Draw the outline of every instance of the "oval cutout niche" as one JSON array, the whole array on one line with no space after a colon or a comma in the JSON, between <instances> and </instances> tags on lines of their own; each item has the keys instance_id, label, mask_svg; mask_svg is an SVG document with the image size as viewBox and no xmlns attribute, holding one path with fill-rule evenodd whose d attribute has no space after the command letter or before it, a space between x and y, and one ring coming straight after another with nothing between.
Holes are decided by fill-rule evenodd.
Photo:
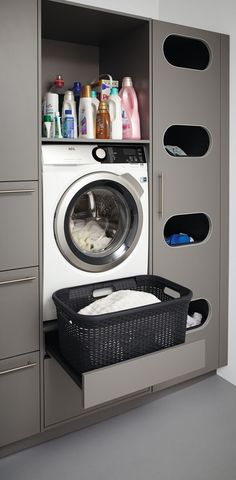
<instances>
[{"instance_id":1,"label":"oval cutout niche","mask_svg":"<svg viewBox=\"0 0 236 480\"><path fill-rule=\"evenodd\" d=\"M206 44L206 43L201 40L184 36L176 35L169 35L165 40L163 47L164 54L167 61L172 65L177 67L184 68L199 70L204 70L208 67L210 60L210 56L209 49Z\"/></svg>"},{"instance_id":2,"label":"oval cutout niche","mask_svg":"<svg viewBox=\"0 0 236 480\"><path fill-rule=\"evenodd\" d=\"M210 139L209 135L207 131L204 127L199 126L181 125L171 125L166 131L164 135L164 145L167 152L170 156L181 157L200 157L204 156L207 152L209 148L210 144Z\"/></svg>"},{"instance_id":3,"label":"oval cutout niche","mask_svg":"<svg viewBox=\"0 0 236 480\"><path fill-rule=\"evenodd\" d=\"M204 324L206 321L209 315L210 309L209 303L204 299L198 299L190 302L189 306L188 315L192 318L188 318L187 325L187 329L190 330L194 329Z\"/></svg>"},{"instance_id":4,"label":"oval cutout niche","mask_svg":"<svg viewBox=\"0 0 236 480\"><path fill-rule=\"evenodd\" d=\"M170 218L166 223L164 229L164 237L167 244L172 247L177 247L181 245L190 245L203 242L209 234L210 227L210 223L209 219L207 215L202 213L195 213L193 214L189 214L177 215Z\"/></svg>"}]
</instances>

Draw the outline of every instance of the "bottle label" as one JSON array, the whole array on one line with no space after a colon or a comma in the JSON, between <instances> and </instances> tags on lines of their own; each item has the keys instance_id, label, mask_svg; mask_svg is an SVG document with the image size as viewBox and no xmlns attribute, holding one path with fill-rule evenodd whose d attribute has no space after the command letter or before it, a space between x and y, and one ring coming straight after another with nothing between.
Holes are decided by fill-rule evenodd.
<instances>
[{"instance_id":1,"label":"bottle label","mask_svg":"<svg viewBox=\"0 0 236 480\"><path fill-rule=\"evenodd\" d=\"M87 133L87 120L86 116L85 109L82 109L81 114L81 133L82 135L86 135Z\"/></svg>"},{"instance_id":2,"label":"bottle label","mask_svg":"<svg viewBox=\"0 0 236 480\"><path fill-rule=\"evenodd\" d=\"M124 109L122 109L122 126L124 138L125 136L129 136L131 133L131 125L130 125L128 117Z\"/></svg>"},{"instance_id":3,"label":"bottle label","mask_svg":"<svg viewBox=\"0 0 236 480\"><path fill-rule=\"evenodd\" d=\"M64 118L63 133L63 137L66 138L74 138L74 118L72 117L66 117Z\"/></svg>"}]
</instances>

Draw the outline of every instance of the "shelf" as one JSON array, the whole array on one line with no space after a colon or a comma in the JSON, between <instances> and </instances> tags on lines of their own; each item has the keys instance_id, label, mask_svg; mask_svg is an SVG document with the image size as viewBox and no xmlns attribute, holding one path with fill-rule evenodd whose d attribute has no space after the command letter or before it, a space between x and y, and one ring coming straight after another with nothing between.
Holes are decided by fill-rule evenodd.
<instances>
[{"instance_id":1,"label":"shelf","mask_svg":"<svg viewBox=\"0 0 236 480\"><path fill-rule=\"evenodd\" d=\"M53 143L60 144L74 143L81 144L111 144L109 143L116 144L149 144L151 140L114 140L110 139L106 140L94 139L79 139L81 138L73 139L69 139L65 138L61 139L55 138L46 138L42 137L42 140L41 138L43 144L49 144Z\"/></svg>"}]
</instances>

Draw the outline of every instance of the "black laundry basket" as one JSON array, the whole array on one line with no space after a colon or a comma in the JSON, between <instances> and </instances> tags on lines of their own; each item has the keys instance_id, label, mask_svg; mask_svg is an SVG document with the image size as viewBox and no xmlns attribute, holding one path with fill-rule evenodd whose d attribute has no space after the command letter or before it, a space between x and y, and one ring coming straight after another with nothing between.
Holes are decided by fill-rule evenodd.
<instances>
[{"instance_id":1,"label":"black laundry basket","mask_svg":"<svg viewBox=\"0 0 236 480\"><path fill-rule=\"evenodd\" d=\"M78 374L99 368L179 344L185 341L187 314L190 301L193 293L188 289L158 276L142 275L113 281L63 289L57 291L52 295L57 310L60 351L66 360ZM152 293L162 301L159 303L106 314L89 316L77 313L82 308L96 300L93 295L94 290L110 288L114 291L128 289ZM174 298L165 292L167 287L177 293L180 297Z\"/></svg>"}]
</instances>

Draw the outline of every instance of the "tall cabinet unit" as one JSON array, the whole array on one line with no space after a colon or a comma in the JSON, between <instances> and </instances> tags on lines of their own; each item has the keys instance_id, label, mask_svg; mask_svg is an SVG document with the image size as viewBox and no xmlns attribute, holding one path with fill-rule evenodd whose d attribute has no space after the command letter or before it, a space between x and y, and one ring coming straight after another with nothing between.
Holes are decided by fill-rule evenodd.
<instances>
[{"instance_id":1,"label":"tall cabinet unit","mask_svg":"<svg viewBox=\"0 0 236 480\"><path fill-rule=\"evenodd\" d=\"M221 122L227 123L227 116L221 119L221 97L223 81L221 63L228 54L226 37L218 34L161 22L154 22L153 37L153 182L153 272L164 276L189 287L193 292L193 300L190 305L190 314L196 311L202 313L202 325L188 330L185 343L192 344L198 341L204 341L204 367L193 375L216 369L220 364L219 354L220 330L220 281L221 270L220 259L225 252L221 252L221 215L228 216L227 211L221 212L221 202L228 193L222 190L221 177L222 162L227 172L227 160L221 147ZM183 245L170 245L166 243L172 234L185 233L191 237L191 243ZM223 321L225 330L227 322L227 307ZM227 91L227 82L223 86Z\"/></svg>"},{"instance_id":2,"label":"tall cabinet unit","mask_svg":"<svg viewBox=\"0 0 236 480\"><path fill-rule=\"evenodd\" d=\"M0 298L1 312L0 337L0 416L0 456L94 423L144 402L154 391L215 369L225 362L227 349L226 332L227 288L227 266L222 259L226 245L228 168L227 164L228 66L228 52L227 37L217 34L84 6L64 0L2 0L0 6L0 54L3 71L0 75L1 115L4 120L0 133L1 156L0 169L0 219L2 228L0 242ZM193 295L189 313L196 311L202 313L202 325L187 332L185 344L88 372L79 378L52 348L56 335L56 321L43 322L40 316L42 301L38 295L43 283L43 274L38 280L38 271L42 263L42 224L37 219L42 217L41 161L38 157L42 143L53 143L55 139L41 139L39 134L41 122L41 102L57 74L63 74L66 89L71 89L73 82L90 83L104 73L108 73L121 84L122 76L132 76L138 97L142 139L140 143L147 153L149 171L150 205L150 273L165 277L192 289ZM193 241L187 245L170 246L168 242L171 235L185 232ZM56 143L69 143L64 139L57 139Z\"/></svg>"},{"instance_id":3,"label":"tall cabinet unit","mask_svg":"<svg viewBox=\"0 0 236 480\"><path fill-rule=\"evenodd\" d=\"M4 0L0 6L0 57L1 69L0 80L1 102L1 119L0 140L1 150L0 173L0 221L1 225L0 250L0 303L1 307L0 342L0 446L5 445L30 436L39 432L39 311L38 278L38 143L37 78L37 0Z\"/></svg>"}]
</instances>

